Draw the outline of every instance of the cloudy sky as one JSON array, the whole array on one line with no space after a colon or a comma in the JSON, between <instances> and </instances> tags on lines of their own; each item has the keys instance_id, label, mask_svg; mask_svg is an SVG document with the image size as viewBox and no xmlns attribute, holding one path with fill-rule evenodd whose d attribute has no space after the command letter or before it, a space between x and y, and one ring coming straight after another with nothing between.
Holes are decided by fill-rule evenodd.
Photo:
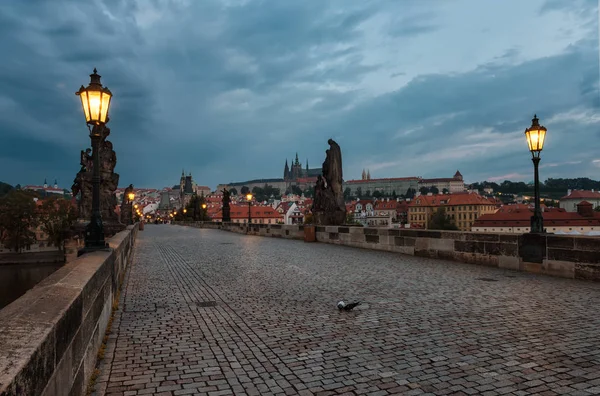
<instances>
[{"instance_id":1,"label":"cloudy sky","mask_svg":"<svg viewBox=\"0 0 600 396\"><path fill-rule=\"evenodd\" d=\"M69 188L79 167L79 152L90 144L76 92L95 66L114 95L110 126L122 186L131 183L138 187L161 187L177 183L183 167L198 183L207 185L258 178L282 177L284 161L298 154L302 162L316 168L323 162L328 138L333 137L342 147L345 179L359 178L363 168L369 168L373 177L450 177L459 168L467 181L494 180L531 180L532 166L523 133L535 112L548 130L540 177L600 177L599 14L597 0L187 0L16 0L0 2L0 120L0 182L31 184L57 178L61 187Z\"/></svg>"}]
</instances>

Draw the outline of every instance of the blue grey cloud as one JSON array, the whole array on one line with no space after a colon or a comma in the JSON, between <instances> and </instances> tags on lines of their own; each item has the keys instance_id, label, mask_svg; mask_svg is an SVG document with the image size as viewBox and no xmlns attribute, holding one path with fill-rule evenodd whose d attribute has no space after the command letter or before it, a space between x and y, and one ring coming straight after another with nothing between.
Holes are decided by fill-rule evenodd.
<instances>
[{"instance_id":1,"label":"blue grey cloud","mask_svg":"<svg viewBox=\"0 0 600 396\"><path fill-rule=\"evenodd\" d=\"M296 154L316 167L323 161L327 137L337 139L344 152L345 178L359 177L362 168L369 167L374 177L411 176L448 176L459 168L469 181L510 175L526 180L531 169L522 134L536 111L550 131L543 162L564 165L544 167L542 177L597 176L599 155L597 2L573 0L568 7L556 0L509 0L483 6L481 0L382 1L362 2L308 0L300 2L269 0L208 0L200 2L181 0L100 0L92 2L32 0L0 3L0 52L11 55L0 66L0 167L16 163L18 171L1 174L0 179L14 184L39 183L44 177L60 179L67 188L78 169L79 151L90 144L75 91L90 80L88 75L95 66L114 95L110 124L122 183L153 187L176 184L182 167L193 173L198 182L214 187L217 183L264 177L281 177L284 160ZM531 20L551 29L530 30Z\"/></svg>"}]
</instances>

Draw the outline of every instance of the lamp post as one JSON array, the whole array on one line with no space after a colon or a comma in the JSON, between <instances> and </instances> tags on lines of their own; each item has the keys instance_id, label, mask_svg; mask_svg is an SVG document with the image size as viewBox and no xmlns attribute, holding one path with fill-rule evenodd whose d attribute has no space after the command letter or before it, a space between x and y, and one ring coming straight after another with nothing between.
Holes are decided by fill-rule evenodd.
<instances>
[{"instance_id":1,"label":"lamp post","mask_svg":"<svg viewBox=\"0 0 600 396\"><path fill-rule=\"evenodd\" d=\"M104 238L104 232L100 209L100 179L99 146L103 135L106 122L108 122L108 112L110 105L112 94L106 87L103 87L100 81L101 76L97 74L96 68L90 76L90 84L86 87L81 86L80 90L75 94L81 98L82 106L90 134L92 145L93 172L92 177L92 212L90 222L86 227L84 248L77 253L80 255L89 252L100 250L106 250L108 246Z\"/></svg>"},{"instance_id":2,"label":"lamp post","mask_svg":"<svg viewBox=\"0 0 600 396\"><path fill-rule=\"evenodd\" d=\"M531 226L530 233L544 233L543 219L540 206L539 179L539 168L540 156L545 140L547 129L544 127L539 125L539 120L535 114L531 126L525 130L525 133L529 148L532 155L532 160L534 164L534 174L535 204L534 213L531 219Z\"/></svg>"},{"instance_id":3,"label":"lamp post","mask_svg":"<svg viewBox=\"0 0 600 396\"><path fill-rule=\"evenodd\" d=\"M251 221L251 203L253 196L251 193L248 193L246 196L246 198L248 202L248 227L250 227Z\"/></svg>"},{"instance_id":4,"label":"lamp post","mask_svg":"<svg viewBox=\"0 0 600 396\"><path fill-rule=\"evenodd\" d=\"M201 208L202 206L202 220L204 223L205 219L205 211L207 207L207 204L206 203L202 203Z\"/></svg>"}]
</instances>

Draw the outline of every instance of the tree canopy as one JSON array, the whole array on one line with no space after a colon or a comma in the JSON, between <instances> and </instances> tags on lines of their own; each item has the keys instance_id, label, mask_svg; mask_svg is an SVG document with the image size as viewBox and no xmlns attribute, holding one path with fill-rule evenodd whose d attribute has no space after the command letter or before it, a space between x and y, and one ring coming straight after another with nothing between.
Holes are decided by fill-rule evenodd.
<instances>
[{"instance_id":1,"label":"tree canopy","mask_svg":"<svg viewBox=\"0 0 600 396\"><path fill-rule=\"evenodd\" d=\"M458 229L453 220L447 215L444 207L439 207L434 213L428 225L428 229L437 230L458 230Z\"/></svg>"},{"instance_id":2,"label":"tree canopy","mask_svg":"<svg viewBox=\"0 0 600 396\"><path fill-rule=\"evenodd\" d=\"M26 191L13 189L7 194L0 198L0 240L4 246L16 252L20 252L36 242L36 236L35 229L39 223L37 210L37 206L34 200L36 194Z\"/></svg>"}]
</instances>

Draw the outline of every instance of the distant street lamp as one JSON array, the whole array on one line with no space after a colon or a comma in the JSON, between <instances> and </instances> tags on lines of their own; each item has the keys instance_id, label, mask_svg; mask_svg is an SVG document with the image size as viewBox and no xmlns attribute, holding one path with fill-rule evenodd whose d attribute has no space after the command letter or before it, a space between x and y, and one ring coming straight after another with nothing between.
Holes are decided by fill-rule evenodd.
<instances>
[{"instance_id":1,"label":"distant street lamp","mask_svg":"<svg viewBox=\"0 0 600 396\"><path fill-rule=\"evenodd\" d=\"M535 114L531 126L525 130L525 133L530 151L532 155L532 160L534 164L534 176L535 204L534 213L531 219L531 226L530 233L544 233L543 219L540 206L539 177L539 169L540 156L545 140L547 129L544 127L539 125L539 120Z\"/></svg>"},{"instance_id":2,"label":"distant street lamp","mask_svg":"<svg viewBox=\"0 0 600 396\"><path fill-rule=\"evenodd\" d=\"M202 203L201 208L202 206L202 221L205 221L205 211L207 207L207 204L206 203Z\"/></svg>"},{"instance_id":3,"label":"distant street lamp","mask_svg":"<svg viewBox=\"0 0 600 396\"><path fill-rule=\"evenodd\" d=\"M248 202L248 223L250 226L251 222L251 203L253 196L251 193L248 193L246 196L246 198Z\"/></svg>"},{"instance_id":4,"label":"distant street lamp","mask_svg":"<svg viewBox=\"0 0 600 396\"><path fill-rule=\"evenodd\" d=\"M93 173L92 178L92 211L90 223L86 226L85 241L85 247L77 253L80 255L89 252L100 250L106 250L108 246L104 238L104 232L100 209L100 179L99 146L104 133L105 125L108 121L108 111L111 103L112 93L105 87L103 87L100 81L101 76L97 74L96 68L90 76L90 84L86 87L81 86L80 90L75 94L80 97L92 144Z\"/></svg>"}]
</instances>

